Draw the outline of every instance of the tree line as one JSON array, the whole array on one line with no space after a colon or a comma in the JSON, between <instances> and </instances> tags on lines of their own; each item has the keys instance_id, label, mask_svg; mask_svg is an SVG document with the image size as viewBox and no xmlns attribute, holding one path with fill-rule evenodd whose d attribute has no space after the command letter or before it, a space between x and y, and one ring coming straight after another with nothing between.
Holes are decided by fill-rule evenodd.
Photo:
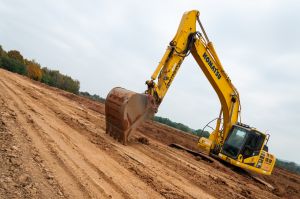
<instances>
[{"instance_id":1,"label":"tree line","mask_svg":"<svg viewBox=\"0 0 300 199\"><path fill-rule=\"evenodd\" d=\"M210 134L209 133L208 131L204 131L201 129L195 130L184 124L180 123L174 122L167 118L156 116L155 115L153 120L158 122L172 127L178 129L182 131L196 135L200 137L204 137L208 138Z\"/></svg>"},{"instance_id":2,"label":"tree line","mask_svg":"<svg viewBox=\"0 0 300 199\"><path fill-rule=\"evenodd\" d=\"M80 86L80 82L77 80L75 80L69 76L62 74L57 70L52 70L45 67L41 67L41 65L34 60L29 60L23 57L19 51L15 50L11 50L6 52L0 44L0 68L6 69L6 70L26 76L34 80L39 81L46 84L54 87L59 88L72 93L77 94L79 93Z\"/></svg>"},{"instance_id":3,"label":"tree line","mask_svg":"<svg viewBox=\"0 0 300 199\"><path fill-rule=\"evenodd\" d=\"M90 93L86 92L79 92L79 95L85 97L86 97L95 101L102 102L100 103L105 103L105 99L96 94L91 95Z\"/></svg>"},{"instance_id":4,"label":"tree line","mask_svg":"<svg viewBox=\"0 0 300 199\"><path fill-rule=\"evenodd\" d=\"M285 169L294 173L300 174L300 165L299 165L294 162L286 161L279 159L277 159L275 165L277 167L279 167Z\"/></svg>"}]
</instances>

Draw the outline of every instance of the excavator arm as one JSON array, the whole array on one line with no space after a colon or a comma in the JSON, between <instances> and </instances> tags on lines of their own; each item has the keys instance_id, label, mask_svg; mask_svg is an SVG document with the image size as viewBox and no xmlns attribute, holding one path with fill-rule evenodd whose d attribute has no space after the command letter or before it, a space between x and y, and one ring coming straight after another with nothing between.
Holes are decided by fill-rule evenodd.
<instances>
[{"instance_id":1,"label":"excavator arm","mask_svg":"<svg viewBox=\"0 0 300 199\"><path fill-rule=\"evenodd\" d=\"M210 42L200 21L198 11L193 10L185 13L184 14L174 39L170 43L162 59L151 77L151 80L147 81L148 89L146 93L154 97L157 105L161 103L185 58L191 52L194 58L216 92L221 104L221 108L219 117L217 121L217 125L214 131L211 135L210 140L212 140L212 144L222 145L225 137L226 137L233 124L237 123L240 104L239 96L238 92L225 72L213 46L212 42ZM196 26L197 20L201 28L201 32L196 31ZM223 118L223 126L220 126L222 118Z\"/></svg>"}]
</instances>

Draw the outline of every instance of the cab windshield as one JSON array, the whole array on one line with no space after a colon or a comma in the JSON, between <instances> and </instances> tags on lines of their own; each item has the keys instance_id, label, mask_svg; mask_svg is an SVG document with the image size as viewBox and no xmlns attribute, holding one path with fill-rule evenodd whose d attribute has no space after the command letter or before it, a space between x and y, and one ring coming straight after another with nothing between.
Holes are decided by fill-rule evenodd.
<instances>
[{"instance_id":1,"label":"cab windshield","mask_svg":"<svg viewBox=\"0 0 300 199\"><path fill-rule=\"evenodd\" d=\"M231 133L228 138L224 144L223 149L222 151L226 154L235 159L242 149L247 137L247 130L246 130L242 128L234 127Z\"/></svg>"}]
</instances>

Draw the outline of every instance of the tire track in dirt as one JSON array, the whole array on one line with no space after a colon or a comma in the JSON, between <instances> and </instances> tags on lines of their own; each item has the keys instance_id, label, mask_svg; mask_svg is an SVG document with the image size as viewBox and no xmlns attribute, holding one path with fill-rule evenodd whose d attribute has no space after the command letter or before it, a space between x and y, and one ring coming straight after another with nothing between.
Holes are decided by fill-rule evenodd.
<instances>
[{"instance_id":1,"label":"tire track in dirt","mask_svg":"<svg viewBox=\"0 0 300 199\"><path fill-rule=\"evenodd\" d=\"M1 84L5 86L7 93L9 93L12 100L11 101L15 102L12 108L18 114L20 122L22 125L25 131L30 137L33 142L39 150L40 153L48 167L53 169L49 169L54 171L54 169L62 175L60 183L65 187L70 187L71 197L75 197L76 196L84 198L88 198L89 196L87 192L82 185L78 183L78 181L74 184L76 181L75 177L69 170L65 165L62 159L58 157L54 149L51 144L51 140L44 135L42 135L46 133L40 131L35 124L33 120L30 115L25 111L27 109L21 108L20 104L24 104L24 102L19 99L18 94L14 90L7 86L7 84L0 80ZM30 125L23 125L28 123ZM74 187L71 189L72 185Z\"/></svg>"},{"instance_id":2,"label":"tire track in dirt","mask_svg":"<svg viewBox=\"0 0 300 199\"><path fill-rule=\"evenodd\" d=\"M69 149L65 148L64 149L64 150L61 149L59 145L55 144L55 140L51 138L52 137L48 135L54 135L55 131L54 127L52 126L48 126L51 128L47 128L42 129L36 124L43 122L36 118L32 119L31 115L26 116L28 117L31 122L34 126L34 127L37 131L42 140L47 140L46 144L50 150L56 154L56 158L60 161L62 166L65 167L66 172L67 172L75 178L76 178L76 175L74 175L74 171L81 170L82 173L79 178L77 177L76 181L78 182L83 181L80 185L81 189L84 189L86 193L93 194L90 190L89 192L85 186L88 182L93 182L93 180L92 179L84 180L85 176L88 176L83 169L79 169L81 168L71 159L70 159L68 155L66 155L65 151ZM97 193L94 197L97 195L105 195L104 190L100 187L98 186L93 189L95 193L98 190L102 190L102 194ZM56 142L59 142L60 139L65 140L66 140L61 133L60 137L56 137ZM27 104L25 100L21 103L23 103L28 106L29 110L30 109L36 110L36 108L31 107ZM109 187L111 183L112 182L106 183ZM70 168L73 172L69 173ZM72 167L76 167L76 169L72 169ZM48 133L47 135L45 132L46 130ZM73 165L68 165L68 163L70 163ZM47 144L51 142L51 145ZM107 198L110 195L106 195ZM54 131L50 129L54 129ZM70 143L69 141L68 139L68 143ZM123 195L123 197L125 196L127 195ZM109 188L108 191L110 191ZM128 195L127 198L129 198ZM37 121L39 122L34 122Z\"/></svg>"},{"instance_id":3,"label":"tire track in dirt","mask_svg":"<svg viewBox=\"0 0 300 199\"><path fill-rule=\"evenodd\" d=\"M70 140L70 136L65 135L63 132L58 129L54 129L56 128L52 126L49 126L53 129L47 129L48 132L52 132L53 130L59 132L59 137L56 138L56 142L58 139L58 142L60 138L70 145L74 148L75 146L78 150L78 147L73 144ZM121 190L122 194L124 198L129 198L128 194L126 192L122 192L122 191L121 187L120 187L110 180L111 179L98 169L97 170L98 174L100 174L101 178L104 178L109 183L106 183L114 186L116 190ZM59 145L55 145L55 147L50 147L53 149L51 150L59 149L60 153L63 153L63 155L65 159L69 159L76 167L76 169L81 170L81 172L85 175L81 176L81 181L83 177L83 176L87 176L87 173L80 167L71 159L69 157L64 151L65 150L60 149L60 147ZM83 157L81 158L87 161L87 160L86 156L85 158L82 152L78 151L77 152ZM48 137L47 139L49 140L48 142L54 143L54 140ZM89 162L86 162L91 166L95 169L97 168ZM104 194L104 190L100 187L99 186L95 189L102 189L102 190ZM93 183L93 180L91 179L88 181ZM28 108L33 108L28 105ZM76 161L79 162L80 162L80 160ZM106 182L102 182L100 183L104 183ZM95 183L93 184L97 186ZM55 112L57 113L56 110ZM54 133L49 133L52 134Z\"/></svg>"},{"instance_id":4,"label":"tire track in dirt","mask_svg":"<svg viewBox=\"0 0 300 199\"><path fill-rule=\"evenodd\" d=\"M146 164L148 166L141 165L139 161L138 164L131 162L132 156L136 156L137 151L136 150L134 155L129 155L125 153L126 156L130 157L130 159L124 157L124 149L116 153L120 157L116 159L119 161L117 162L123 162L124 166L129 165L133 165L127 168L144 181L149 184L149 180L147 179L152 179L152 182L155 176L157 177L159 172L162 177L162 181L157 179L155 183L151 183L152 187L166 197L170 197L174 198L175 196L177 193L177 196L176 197L184 198L182 197L191 198L195 198L199 197L199 195L193 196L187 193L191 192L191 190L193 186L189 183L180 183L180 186L175 184L175 181L176 177L174 177L175 179L170 180L169 174L168 173L164 174L165 178L163 176L164 170L156 172L152 169L150 172L149 169L145 172L146 169L150 167L154 168L158 167L156 163L156 166ZM65 120L67 116L72 114L65 114L60 112L59 116L60 114ZM67 123L71 126L77 125L75 124L69 124L71 123L75 120L69 119L66 121L71 121ZM183 192L179 190L184 188L185 186L186 192L179 195L178 194L178 193ZM112 148L111 150L112 144L108 147L110 148L109 152L112 157ZM86 130L86 128L81 128L81 132ZM181 178L177 180L183 181L185 180ZM200 193L204 196L203 192L198 192L198 194ZM109 146L106 142L104 146ZM55 109L54 113L55 112L59 113ZM170 170L166 172L173 172ZM171 194L171 192L174 192L175 194ZM78 126L82 127L82 124ZM93 134L95 132L89 132ZM141 168L137 168L141 166L143 167ZM101 146L102 144L103 146L103 140L102 142ZM170 191L165 191L165 190L169 190ZM153 161L149 161L147 162L151 162ZM158 188L160 188L161 192ZM98 138L99 140L99 135ZM189 185L184 185L187 184Z\"/></svg>"},{"instance_id":5,"label":"tire track in dirt","mask_svg":"<svg viewBox=\"0 0 300 199\"><path fill-rule=\"evenodd\" d=\"M162 193L166 195L163 196L170 197L168 194L172 194L171 199L175 194L179 197L188 198L195 198L204 197L202 198L208 197L206 193L201 189L197 188L193 183L179 175L171 167L171 169L164 164L159 163L156 159L151 158L147 153L144 154L136 148L138 147L143 148L146 146L137 143L134 147L129 147L121 145L116 146L119 153L123 153L131 159L135 164L132 169L136 169L136 172L150 177L154 181L159 181L156 183L154 183L154 187L159 188L155 184L158 184L162 189ZM168 190L167 192L164 190Z\"/></svg>"},{"instance_id":6,"label":"tire track in dirt","mask_svg":"<svg viewBox=\"0 0 300 199\"><path fill-rule=\"evenodd\" d=\"M44 167L40 161L37 161L38 156L37 149L31 144L32 140L28 136L25 131L20 124L18 113L15 109L17 105L7 93L0 95L0 99L4 102L0 105L1 110L7 109L3 112L1 111L1 119L5 112L5 115L9 114L13 117L11 117L4 119L7 129L10 129L10 134L14 139L10 143L10 147L16 151L14 152L20 152L20 157L15 155L13 156L15 160L12 162L14 166L21 169L25 173L18 177L23 180L17 179L15 187L24 187L27 192L30 191L30 195L29 198L55 198L64 197L60 187L55 183L50 183L47 179L49 176L47 172L47 168ZM4 91L3 85L0 83L1 91ZM27 198L27 195L19 196L17 197L23 198ZM3 144L2 146L3 150L7 150L7 148L3 148ZM28 145L24 145L23 143L29 143ZM18 191L14 192L18 194ZM25 174L29 173L30 175Z\"/></svg>"},{"instance_id":7,"label":"tire track in dirt","mask_svg":"<svg viewBox=\"0 0 300 199\"><path fill-rule=\"evenodd\" d=\"M195 165L186 161L187 158L181 155L182 154L175 153L174 154L172 150L162 148L158 146L159 147L154 147L149 144L148 146L144 147L138 147L139 151L141 151L145 156L149 156L152 159L156 161L160 164L165 164L165 166L169 169L171 169L178 174L183 177L187 179L191 182L198 186L199 188L208 190L213 189L215 190L222 189L223 186L219 186L222 184L216 185L218 186L213 186L213 183L208 189L207 184L208 186L207 182L211 182L208 180L210 175L215 176L208 171L208 170L201 167ZM216 197L221 197L221 195L216 195ZM203 179L200 181L196 179L198 179ZM167 153L165 153L165 150L167 150ZM193 159L193 156L189 158Z\"/></svg>"},{"instance_id":8,"label":"tire track in dirt","mask_svg":"<svg viewBox=\"0 0 300 199\"><path fill-rule=\"evenodd\" d=\"M203 167L202 162L194 161L195 157L189 154L181 153L171 148L167 148L158 146L154 147L151 144L146 147L138 147L138 150L142 152L145 156L149 156L161 164L165 164L167 168L172 169L178 174L193 183L200 188L205 190L209 193L213 195L217 198L237 198L242 197L242 193L246 186L244 182L236 179L227 175L223 175L222 172L216 171L212 166L213 172L207 168ZM265 192L268 196L264 198L269 198L273 195ZM234 176L238 175L231 171L232 175ZM230 181L226 180L230 178Z\"/></svg>"},{"instance_id":9,"label":"tire track in dirt","mask_svg":"<svg viewBox=\"0 0 300 199\"><path fill-rule=\"evenodd\" d=\"M135 195L135 193L131 193L131 195ZM38 120L38 118L33 118L36 120ZM128 185L128 182L125 182L122 184L127 183ZM56 125L58 122L60 121L56 121ZM156 195L152 193L153 196ZM138 193L141 194L143 195L143 193ZM143 190L144 191L145 191L144 187ZM109 168L109 166L106 167ZM128 191L128 189L125 190ZM145 192L146 194L148 193L146 192ZM114 183L109 183L112 184ZM123 189L118 189L121 190ZM49 130L48 128L47 130ZM138 183L140 184L142 183ZM119 186L118 188L120 188ZM14 89L15 89L15 88L14 87ZM70 130L71 130L71 129L70 128ZM100 155L100 154L99 153L99 155ZM106 159L106 161L107 161L107 160ZM113 176L113 175L112 174L112 176ZM111 178L111 177L110 176L110 178ZM141 186L142 185L140 185L140 186ZM127 197L128 199L128 196Z\"/></svg>"},{"instance_id":10,"label":"tire track in dirt","mask_svg":"<svg viewBox=\"0 0 300 199\"><path fill-rule=\"evenodd\" d=\"M119 163L122 162L122 165L125 167L134 174L139 177L145 182L149 185L149 180L147 179L154 179L154 177L158 175L152 172L154 171L149 172L148 170L147 174L144 170L148 167L143 166L143 164L141 169L137 168L140 167L140 163L136 165L136 162L130 162L130 160L131 159L134 159L129 155L125 154L127 156L131 158L129 159L128 158L124 158L124 153L122 152L118 152L112 149L113 145L109 144L102 139L101 144L101 148L106 147L106 152L108 148L109 154L109 155L115 157L115 158ZM172 186L167 186L168 182L167 181L163 182L161 182L158 180L153 180L156 182L150 183L151 185L154 189L155 190L159 192L166 197L170 198L170 197L174 198L177 193L176 197L183 198L185 194L187 198L194 198L186 192L186 193L178 195L181 192L178 186L175 186L175 188L172 188L173 184ZM72 119L67 119L67 123L71 126L77 125L74 123ZM60 116L66 120L68 114L62 114L60 111ZM83 128L82 125L78 125L80 126L76 128L82 128L80 132L86 131L86 128ZM88 132L94 135L99 135L94 132ZM97 136L98 141L101 136ZM153 173L150 176L149 173ZM174 192L174 194L170 193ZM132 166L127 166L130 165Z\"/></svg>"},{"instance_id":11,"label":"tire track in dirt","mask_svg":"<svg viewBox=\"0 0 300 199\"><path fill-rule=\"evenodd\" d=\"M117 151L112 149L113 145L110 145L102 139L101 146L104 146L109 147L109 155L115 157L115 159L130 171L137 176L141 178L141 180L142 180L148 184L149 184L149 180L146 179L152 179L154 178L150 176L157 176L157 174L155 174L149 175L149 171L147 175L145 172L146 167L143 167L137 171L139 165L136 165L135 162L130 162L130 159L126 158L124 158L124 153L117 152ZM178 194L181 192L179 187L173 188L169 185L170 186L167 186L168 182L161 182L157 180L154 181L156 182L150 183L154 189L155 190L159 192L166 197L171 198L193 198L192 196L186 193L184 194ZM73 120L69 119L67 123L71 126L77 125L75 124L71 124L69 123L75 120ZM81 129L81 132L85 130L85 128L82 128L82 125L79 125ZM63 118L65 118L66 120L67 115L61 114ZM105 135L103 131L102 133L104 135ZM128 168L128 165L132 165L130 166ZM173 191L171 190L176 190L177 191ZM98 135L98 139L99 141L99 137ZM170 193L175 192L172 194ZM186 197L183 196L186 195Z\"/></svg>"}]
</instances>

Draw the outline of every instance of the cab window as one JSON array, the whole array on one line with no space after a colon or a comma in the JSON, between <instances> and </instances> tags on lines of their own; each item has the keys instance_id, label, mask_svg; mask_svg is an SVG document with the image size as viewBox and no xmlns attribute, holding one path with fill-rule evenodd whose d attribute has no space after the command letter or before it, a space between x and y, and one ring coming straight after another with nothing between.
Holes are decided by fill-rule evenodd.
<instances>
[{"instance_id":1,"label":"cab window","mask_svg":"<svg viewBox=\"0 0 300 199\"><path fill-rule=\"evenodd\" d=\"M244 144L247 137L247 131L241 128L235 127L234 127L231 133L228 138L224 144L223 148L223 152L224 152L233 158L237 157L237 156L240 152Z\"/></svg>"}]
</instances>

